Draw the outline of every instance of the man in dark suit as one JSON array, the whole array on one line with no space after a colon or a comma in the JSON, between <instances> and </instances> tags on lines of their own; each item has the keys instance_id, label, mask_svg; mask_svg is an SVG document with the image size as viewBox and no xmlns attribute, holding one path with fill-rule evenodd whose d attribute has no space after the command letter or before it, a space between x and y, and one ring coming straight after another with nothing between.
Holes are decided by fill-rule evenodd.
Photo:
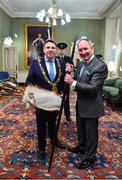
<instances>
[{"instance_id":1,"label":"man in dark suit","mask_svg":"<svg viewBox=\"0 0 122 180\"><path fill-rule=\"evenodd\" d=\"M80 168L85 168L92 167L96 159L96 155L98 143L98 120L100 116L104 115L103 100L102 91L104 82L107 77L108 72L106 64L94 55L94 46L92 42L90 40L86 39L80 39L77 45L80 57L81 57L83 61L82 61L77 65L74 77L74 79L68 74L66 74L65 78L65 82L66 82L71 85L71 88L77 92L76 111L77 126L78 140L78 145L74 148L69 148L69 150L75 153L80 153L81 159L81 163L77 164L77 168L82 169ZM72 68L68 64L67 67L67 71L71 72Z\"/></svg>"},{"instance_id":2,"label":"man in dark suit","mask_svg":"<svg viewBox=\"0 0 122 180\"><path fill-rule=\"evenodd\" d=\"M60 42L62 43L58 43L57 45L58 49L58 54L57 58L61 60L65 65L68 63L73 65L73 63L69 55L68 57L66 54L66 48L68 47L66 43ZM66 120L70 122L71 121L70 112L70 100L69 102L70 89L71 88L67 87L67 91L64 105L64 115L65 113Z\"/></svg>"},{"instance_id":3,"label":"man in dark suit","mask_svg":"<svg viewBox=\"0 0 122 180\"><path fill-rule=\"evenodd\" d=\"M50 95L52 90L53 92L60 95L62 92L64 85L65 68L64 64L55 58L55 56L57 52L57 45L55 41L50 39L49 39L45 41L44 46L44 57L41 58L37 60L33 60L30 67L26 82L27 85L35 85L44 90L48 91L49 97ZM55 135L56 129L56 120L58 113L58 109L56 110L44 109L44 107L42 108L37 108L36 106L36 116L37 128L38 142L39 152L39 156L41 160L45 160L46 158L46 129L48 126L48 134L51 140L52 145L54 143L57 147L61 148L65 148L65 146L59 142L59 141Z\"/></svg>"}]
</instances>

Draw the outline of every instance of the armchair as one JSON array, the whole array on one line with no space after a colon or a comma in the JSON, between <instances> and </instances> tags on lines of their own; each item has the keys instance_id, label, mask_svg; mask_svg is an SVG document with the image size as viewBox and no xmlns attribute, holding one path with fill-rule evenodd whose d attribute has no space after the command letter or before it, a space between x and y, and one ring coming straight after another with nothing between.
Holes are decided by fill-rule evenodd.
<instances>
[{"instance_id":1,"label":"armchair","mask_svg":"<svg viewBox=\"0 0 122 180\"><path fill-rule=\"evenodd\" d=\"M122 104L122 78L114 78L112 79L107 79L104 84L103 88L103 92L104 98L107 102L107 103L118 104Z\"/></svg>"}]
</instances>

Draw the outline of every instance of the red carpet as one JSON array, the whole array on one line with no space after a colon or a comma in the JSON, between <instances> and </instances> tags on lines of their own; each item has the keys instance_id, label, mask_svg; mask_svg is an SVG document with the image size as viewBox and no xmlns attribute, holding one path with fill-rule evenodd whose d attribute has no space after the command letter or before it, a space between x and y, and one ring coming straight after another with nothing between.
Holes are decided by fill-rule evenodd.
<instances>
[{"instance_id":1,"label":"red carpet","mask_svg":"<svg viewBox=\"0 0 122 180\"><path fill-rule=\"evenodd\" d=\"M66 151L58 148L55 149L55 153L53 158L52 167L49 174L47 170L48 166L48 162L50 155L50 143L48 138L47 140L48 144L47 151L48 156L47 158L47 162L40 162L37 155L38 154L37 143L36 127L35 118L35 112L33 108L27 112L25 109L25 106L19 98L17 98L11 101L13 102L7 101L3 108L1 106L0 115L0 179L122 179L122 129L122 116L120 116L116 113L106 109L106 115L100 119L99 124L99 142L97 158L97 162L95 163L94 170L87 169L79 170L75 167L76 163L79 159L78 155ZM77 144L77 139L75 119L75 109L74 105L75 101L75 94L71 94L71 110L73 122L70 124L66 124L63 115L62 117L60 129L59 134L59 139L63 142L69 146L73 146Z\"/></svg>"}]
</instances>

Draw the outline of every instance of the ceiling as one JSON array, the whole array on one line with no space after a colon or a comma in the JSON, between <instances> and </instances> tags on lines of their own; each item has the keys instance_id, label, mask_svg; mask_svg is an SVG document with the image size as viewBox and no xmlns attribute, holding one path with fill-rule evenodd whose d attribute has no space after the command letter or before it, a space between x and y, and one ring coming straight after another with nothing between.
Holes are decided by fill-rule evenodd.
<instances>
[{"instance_id":1,"label":"ceiling","mask_svg":"<svg viewBox=\"0 0 122 180\"><path fill-rule=\"evenodd\" d=\"M99 19L103 18L109 14L120 2L120 0L57 0L56 6L59 8L59 7L65 11L70 14L71 18L91 19ZM34 18L39 10L42 9L48 9L51 5L51 0L0 0L0 7L7 13L12 17L13 17Z\"/></svg>"}]
</instances>

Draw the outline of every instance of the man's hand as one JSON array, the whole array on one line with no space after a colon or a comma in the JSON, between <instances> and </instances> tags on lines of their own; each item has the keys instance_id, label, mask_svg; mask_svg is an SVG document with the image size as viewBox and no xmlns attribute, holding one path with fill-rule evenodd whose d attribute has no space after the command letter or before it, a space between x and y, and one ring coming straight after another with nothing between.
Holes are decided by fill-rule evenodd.
<instances>
[{"instance_id":1,"label":"man's hand","mask_svg":"<svg viewBox=\"0 0 122 180\"><path fill-rule=\"evenodd\" d=\"M66 66L66 72L69 72L70 73L74 71L74 66L71 64L67 63Z\"/></svg>"},{"instance_id":2,"label":"man's hand","mask_svg":"<svg viewBox=\"0 0 122 180\"><path fill-rule=\"evenodd\" d=\"M68 85L69 83L69 85L73 83L74 80L73 79L71 75L67 74L66 73L64 80Z\"/></svg>"}]
</instances>

